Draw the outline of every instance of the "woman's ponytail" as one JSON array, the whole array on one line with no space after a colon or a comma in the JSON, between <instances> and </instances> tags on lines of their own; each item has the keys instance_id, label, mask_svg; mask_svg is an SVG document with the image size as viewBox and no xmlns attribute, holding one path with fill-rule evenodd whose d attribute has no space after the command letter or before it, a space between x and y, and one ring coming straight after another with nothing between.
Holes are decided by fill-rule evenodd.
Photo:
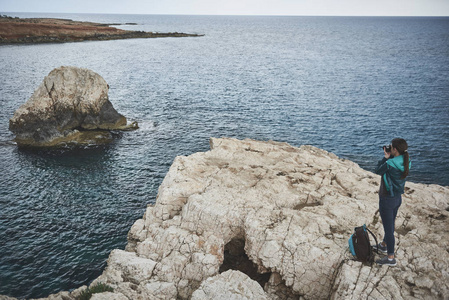
<instances>
[{"instance_id":1,"label":"woman's ponytail","mask_svg":"<svg viewBox=\"0 0 449 300\"><path fill-rule=\"evenodd\" d=\"M404 179L408 176L409 172L409 159L408 146L407 142L403 139L399 138L394 138L396 139L393 139L391 144L393 148L394 148L398 151L400 155L403 155L403 159L404 171L400 179Z\"/></svg>"}]
</instances>

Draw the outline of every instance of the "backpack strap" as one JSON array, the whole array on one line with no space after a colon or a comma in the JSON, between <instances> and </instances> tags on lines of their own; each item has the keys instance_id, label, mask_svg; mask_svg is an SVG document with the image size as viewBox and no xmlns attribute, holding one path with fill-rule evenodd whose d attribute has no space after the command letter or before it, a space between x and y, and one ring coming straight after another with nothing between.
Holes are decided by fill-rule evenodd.
<instances>
[{"instance_id":1,"label":"backpack strap","mask_svg":"<svg viewBox=\"0 0 449 300\"><path fill-rule=\"evenodd\" d=\"M379 245L377 239L374 234L373 234L371 230L369 230L365 225L365 229L371 234L374 239L375 240L377 253L379 253Z\"/></svg>"}]
</instances>

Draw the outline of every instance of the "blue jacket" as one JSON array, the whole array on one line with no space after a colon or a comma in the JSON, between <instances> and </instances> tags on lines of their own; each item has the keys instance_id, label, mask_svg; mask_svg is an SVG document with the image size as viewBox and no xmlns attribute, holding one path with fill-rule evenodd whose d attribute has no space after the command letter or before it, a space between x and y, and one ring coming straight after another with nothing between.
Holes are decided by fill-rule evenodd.
<instances>
[{"instance_id":1,"label":"blue jacket","mask_svg":"<svg viewBox=\"0 0 449 300\"><path fill-rule=\"evenodd\" d=\"M381 190L383 185L390 196L400 195L404 193L405 179L400 179L404 171L404 167L403 160L404 160L403 155L399 155L399 156L388 159L384 158L378 162L377 168L375 172L382 176ZM409 170L411 166L411 162L409 160Z\"/></svg>"}]
</instances>

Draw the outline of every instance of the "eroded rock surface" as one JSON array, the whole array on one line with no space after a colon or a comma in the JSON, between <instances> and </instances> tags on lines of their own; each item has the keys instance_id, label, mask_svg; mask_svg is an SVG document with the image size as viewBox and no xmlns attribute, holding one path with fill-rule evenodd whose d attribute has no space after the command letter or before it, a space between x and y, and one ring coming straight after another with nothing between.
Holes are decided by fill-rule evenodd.
<instances>
[{"instance_id":1,"label":"eroded rock surface","mask_svg":"<svg viewBox=\"0 0 449 300\"><path fill-rule=\"evenodd\" d=\"M238 271L230 270L220 274L209 278L203 282L200 286L193 294L191 300L207 300L211 299L220 300L250 300L254 299L263 300L267 300L265 293L261 286L256 282L252 280L246 275Z\"/></svg>"},{"instance_id":2,"label":"eroded rock surface","mask_svg":"<svg viewBox=\"0 0 449 300\"><path fill-rule=\"evenodd\" d=\"M347 240L355 226L366 224L382 237L382 228L378 213L378 188L380 177L364 170L351 161L343 160L328 152L309 146L295 147L282 143L227 139L211 139L211 151L176 158L160 188L156 204L148 208L143 218L137 221L130 230L127 251L134 252L136 256L155 263L151 278L140 283L134 282L127 276L118 276L110 261L108 268L97 281L107 282L129 298L141 297L151 299L156 296L165 299L175 298L188 299L206 279L218 275L224 265L247 274L264 287L267 299L283 299L366 298L371 296L375 298L445 298L449 293L449 234L447 227L449 189L441 186L409 183L397 221L397 258L400 264L394 268L363 265L351 260L347 247ZM162 284L170 291L166 298L153 291Z\"/></svg>"},{"instance_id":3,"label":"eroded rock surface","mask_svg":"<svg viewBox=\"0 0 449 300\"><path fill-rule=\"evenodd\" d=\"M76 67L59 67L50 72L28 101L17 109L10 121L9 128L16 136L15 141L20 145L43 146L51 146L63 143L72 142L82 143L96 141L100 143L106 142L111 139L109 133L104 131L92 133L92 130L103 130L126 129L127 122L126 118L115 110L108 98L108 86L105 80L98 74L90 70Z\"/></svg>"},{"instance_id":4,"label":"eroded rock surface","mask_svg":"<svg viewBox=\"0 0 449 300\"><path fill-rule=\"evenodd\" d=\"M106 271L91 284L102 282L112 286L118 298L124 296L130 299L218 299L220 294L233 295L239 299L248 299L249 291L264 292L254 299L417 299L447 299L449 292L449 232L447 228L449 211L449 188L435 185L416 184L408 182L396 223L398 267L367 265L352 260L347 247L347 241L355 226L366 224L381 238L383 229L377 212L379 176L361 169L357 164L311 146L296 148L284 143L212 138L211 151L176 158L159 189L156 205L148 207L142 219L137 220L129 232L126 251L115 250L110 254ZM214 285L221 293L213 292Z\"/></svg>"}]
</instances>

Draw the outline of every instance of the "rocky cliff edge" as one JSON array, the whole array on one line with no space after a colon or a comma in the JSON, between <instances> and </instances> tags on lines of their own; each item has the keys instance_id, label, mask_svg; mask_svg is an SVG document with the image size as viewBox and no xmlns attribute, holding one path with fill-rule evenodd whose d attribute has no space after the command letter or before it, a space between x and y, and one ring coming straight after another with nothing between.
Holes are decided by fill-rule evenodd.
<instances>
[{"instance_id":1,"label":"rocky cliff edge","mask_svg":"<svg viewBox=\"0 0 449 300\"><path fill-rule=\"evenodd\" d=\"M284 143L211 138L211 151L176 158L160 187L155 205L148 207L142 219L137 220L130 230L126 250L115 250L110 254L105 272L91 284L106 283L115 289L113 293L95 294L92 299L366 299L449 299L449 233L448 229L449 187L408 182L396 223L397 251L398 266L394 267L368 265L352 260L347 248L347 241L355 226L366 224L381 238L383 229L378 212L378 188L380 177L360 168L357 164L311 146L296 148ZM72 299L83 287L71 293L65 292L50 296L50 299Z\"/></svg>"}]
</instances>

